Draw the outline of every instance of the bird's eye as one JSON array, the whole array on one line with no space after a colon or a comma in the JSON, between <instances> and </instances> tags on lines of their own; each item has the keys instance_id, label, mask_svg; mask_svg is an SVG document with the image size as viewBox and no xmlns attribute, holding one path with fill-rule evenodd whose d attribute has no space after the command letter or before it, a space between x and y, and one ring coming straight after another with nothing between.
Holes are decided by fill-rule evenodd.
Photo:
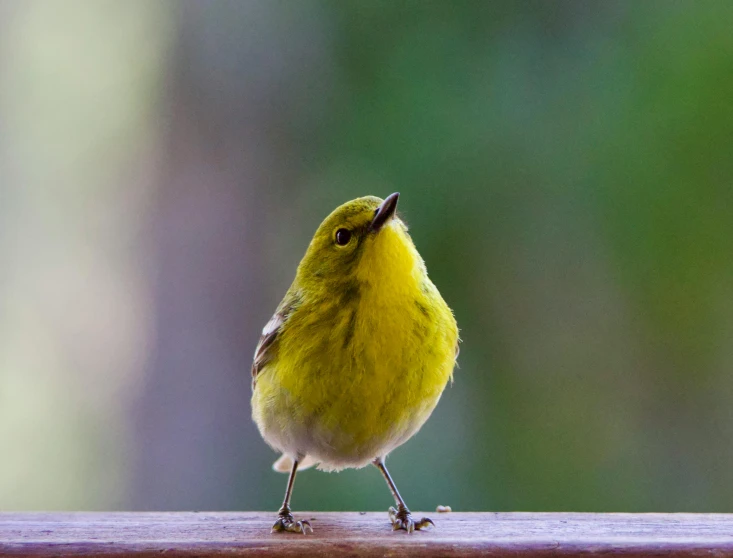
<instances>
[{"instance_id":1,"label":"bird's eye","mask_svg":"<svg viewBox=\"0 0 733 558\"><path fill-rule=\"evenodd\" d=\"M344 246L348 244L351 238L352 234L348 229L342 228L337 230L335 238L337 245Z\"/></svg>"}]
</instances>

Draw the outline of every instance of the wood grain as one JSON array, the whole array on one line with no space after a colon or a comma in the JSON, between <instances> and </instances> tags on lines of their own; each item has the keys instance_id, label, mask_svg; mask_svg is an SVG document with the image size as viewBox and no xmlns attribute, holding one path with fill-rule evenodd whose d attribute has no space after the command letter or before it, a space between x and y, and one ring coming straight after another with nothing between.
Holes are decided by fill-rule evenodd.
<instances>
[{"instance_id":1,"label":"wood grain","mask_svg":"<svg viewBox=\"0 0 733 558\"><path fill-rule=\"evenodd\" d=\"M586 555L661 556L733 556L733 514L595 514L573 513L430 513L436 524L436 529L412 533L391 531L386 512L372 513L296 513L297 518L310 520L315 532L306 536L287 533L269 534L276 514L253 512L233 513L189 512L161 513L85 513L0 513L0 556L103 556L110 555L148 557L267 555L278 556L502 556L508 555L533 557Z\"/></svg>"}]
</instances>

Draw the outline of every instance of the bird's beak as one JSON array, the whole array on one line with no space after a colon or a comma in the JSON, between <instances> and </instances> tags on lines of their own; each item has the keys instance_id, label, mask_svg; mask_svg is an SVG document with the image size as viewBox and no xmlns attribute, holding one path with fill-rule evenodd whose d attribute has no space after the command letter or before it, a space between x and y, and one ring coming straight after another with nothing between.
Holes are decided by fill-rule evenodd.
<instances>
[{"instance_id":1,"label":"bird's beak","mask_svg":"<svg viewBox=\"0 0 733 558\"><path fill-rule=\"evenodd\" d=\"M392 219L396 211L397 204L399 197L399 193L395 192L387 197L378 208L374 217L369 227L369 232L378 232L388 221Z\"/></svg>"}]
</instances>

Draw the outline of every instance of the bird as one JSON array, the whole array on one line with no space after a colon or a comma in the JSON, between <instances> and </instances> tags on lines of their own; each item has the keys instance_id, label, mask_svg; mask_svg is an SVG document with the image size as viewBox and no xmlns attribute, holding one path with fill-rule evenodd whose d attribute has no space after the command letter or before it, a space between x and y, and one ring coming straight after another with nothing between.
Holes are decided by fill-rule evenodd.
<instances>
[{"instance_id":1,"label":"bird","mask_svg":"<svg viewBox=\"0 0 733 558\"><path fill-rule=\"evenodd\" d=\"M375 465L383 475L396 504L387 511L393 530L413 531L435 526L431 518L414 519L385 465L386 456L417 433L430 416L452 376L459 351L459 333L454 314L428 276L426 267L408 232L408 228L396 211L400 193L396 192L383 199L373 196L359 197L338 207L321 223L298 266L294 280L270 320L265 325L255 351L252 367L252 417L266 443L282 455L272 467L278 472L290 472L284 499L272 530L305 534L313 529L307 520L295 520L289 504L297 471L314 466L326 472Z\"/></svg>"}]
</instances>

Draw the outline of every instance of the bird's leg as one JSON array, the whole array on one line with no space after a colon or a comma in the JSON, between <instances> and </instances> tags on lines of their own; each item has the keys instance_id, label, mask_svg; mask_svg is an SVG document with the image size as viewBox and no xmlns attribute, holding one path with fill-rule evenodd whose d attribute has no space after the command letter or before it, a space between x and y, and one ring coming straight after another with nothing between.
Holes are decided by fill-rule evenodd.
<instances>
[{"instance_id":1,"label":"bird's leg","mask_svg":"<svg viewBox=\"0 0 733 558\"><path fill-rule=\"evenodd\" d=\"M313 531L308 521L304 520L296 521L291 512L289 505L295 478L298 466L298 460L294 460L292 469L290 474L283 504L278 513L278 519L272 527L271 532L280 531L285 531L306 534L308 530Z\"/></svg>"},{"instance_id":2,"label":"bird's leg","mask_svg":"<svg viewBox=\"0 0 733 558\"><path fill-rule=\"evenodd\" d=\"M383 458L377 458L372 462L381 472L385 479L391 491L397 505L397 509L390 507L388 511L391 522L394 530L403 529L410 533L416 529L418 530L423 529L430 525L434 526L433 521L429 518L423 517L420 521L415 521L399 493L395 484L386 468Z\"/></svg>"}]
</instances>

